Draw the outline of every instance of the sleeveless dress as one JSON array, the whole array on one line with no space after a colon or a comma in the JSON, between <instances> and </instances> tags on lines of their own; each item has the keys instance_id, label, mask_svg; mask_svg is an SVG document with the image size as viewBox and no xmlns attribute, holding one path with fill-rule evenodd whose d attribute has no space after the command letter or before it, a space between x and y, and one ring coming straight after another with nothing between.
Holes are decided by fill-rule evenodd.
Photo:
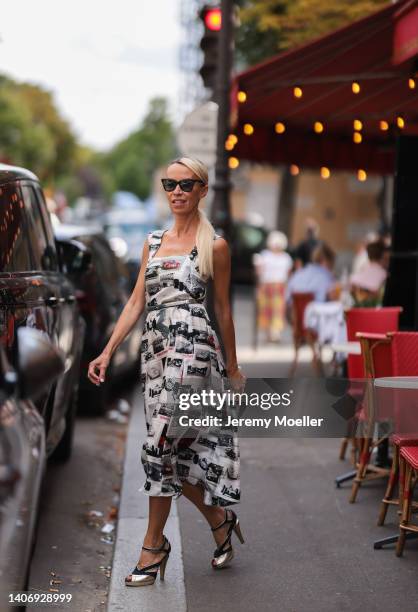
<instances>
[{"instance_id":1,"label":"sleeveless dress","mask_svg":"<svg viewBox=\"0 0 418 612\"><path fill-rule=\"evenodd\" d=\"M140 351L141 359L141 384L143 393L147 434L141 450L141 460L147 478L141 490L149 496L172 496L177 499L182 493L182 481L202 485L204 492L204 504L209 505L226 506L240 502L240 454L236 427L229 426L211 427L176 432L174 413L179 410L179 391L190 393L204 389L225 390L226 372L219 341L211 325L210 320L203 302L206 295L206 281L199 273L196 245L188 255L154 257L161 243L164 230L157 230L148 234L149 254L145 275L145 294L147 314L144 324Z\"/></svg>"}]
</instances>

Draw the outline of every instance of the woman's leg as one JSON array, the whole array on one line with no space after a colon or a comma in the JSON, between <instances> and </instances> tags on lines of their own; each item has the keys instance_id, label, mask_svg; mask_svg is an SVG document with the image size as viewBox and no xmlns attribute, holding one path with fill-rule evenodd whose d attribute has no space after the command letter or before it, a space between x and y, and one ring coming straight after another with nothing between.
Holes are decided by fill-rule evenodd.
<instances>
[{"instance_id":1,"label":"woman's leg","mask_svg":"<svg viewBox=\"0 0 418 612\"><path fill-rule=\"evenodd\" d=\"M147 531L144 538L143 545L152 548L157 548L161 546L163 542L163 533L170 510L172 500L171 496L165 497L149 496L149 514ZM141 549L141 553L138 565L139 568L156 562L164 557L164 552L154 553Z\"/></svg>"},{"instance_id":2,"label":"woman's leg","mask_svg":"<svg viewBox=\"0 0 418 612\"><path fill-rule=\"evenodd\" d=\"M203 499L204 495L203 488L199 485L193 485L187 482L183 482L182 487L183 495L196 506L206 519L211 527L217 527L225 518L225 509L218 506L209 506L204 503ZM226 525L213 532L213 534L216 544L219 545L225 540L228 532L228 525Z\"/></svg>"}]
</instances>

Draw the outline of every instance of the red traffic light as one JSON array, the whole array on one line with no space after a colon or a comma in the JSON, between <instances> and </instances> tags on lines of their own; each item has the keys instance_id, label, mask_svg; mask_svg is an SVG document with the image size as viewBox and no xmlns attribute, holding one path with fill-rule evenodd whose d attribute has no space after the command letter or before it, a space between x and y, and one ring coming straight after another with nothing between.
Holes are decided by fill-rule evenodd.
<instances>
[{"instance_id":1,"label":"red traffic light","mask_svg":"<svg viewBox=\"0 0 418 612\"><path fill-rule=\"evenodd\" d=\"M205 12L204 17L204 21L206 28L212 31L217 31L221 30L222 20L222 14L220 8L212 8L214 9L209 9Z\"/></svg>"}]
</instances>

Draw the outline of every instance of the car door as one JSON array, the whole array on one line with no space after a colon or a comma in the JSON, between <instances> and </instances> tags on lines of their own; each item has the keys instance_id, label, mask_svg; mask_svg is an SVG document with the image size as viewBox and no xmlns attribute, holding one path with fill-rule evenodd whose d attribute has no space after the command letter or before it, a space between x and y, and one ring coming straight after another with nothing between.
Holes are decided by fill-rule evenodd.
<instances>
[{"instance_id":1,"label":"car door","mask_svg":"<svg viewBox=\"0 0 418 612\"><path fill-rule=\"evenodd\" d=\"M35 228L28 217L22 194L21 188L18 182L14 181L0 186L0 339L6 350L7 357L11 360L16 343L16 332L19 325L34 327L50 335L52 329L53 311L47 300L50 291L40 270L40 256ZM44 416L50 391L46 391L37 399L37 406L40 412Z\"/></svg>"},{"instance_id":2,"label":"car door","mask_svg":"<svg viewBox=\"0 0 418 612\"><path fill-rule=\"evenodd\" d=\"M50 332L54 342L61 350L64 356L65 364L64 374L57 381L52 409L47 417L47 450L48 454L55 448L65 429L65 419L67 410L71 401L73 386L78 378L79 357L80 353L79 343L83 340L77 336L80 329L78 309L75 300L74 288L70 280L60 271L52 228L43 193L38 184L26 180L22 185L22 193L29 218L36 227L39 250L41 256L40 265L48 290L47 302L51 308Z\"/></svg>"}]
</instances>

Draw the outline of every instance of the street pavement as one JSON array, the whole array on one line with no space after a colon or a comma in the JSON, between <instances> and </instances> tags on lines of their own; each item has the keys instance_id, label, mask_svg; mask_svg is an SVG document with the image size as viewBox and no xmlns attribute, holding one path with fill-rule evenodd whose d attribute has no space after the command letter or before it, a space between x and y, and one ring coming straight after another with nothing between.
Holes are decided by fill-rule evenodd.
<instances>
[{"instance_id":1,"label":"street pavement","mask_svg":"<svg viewBox=\"0 0 418 612\"><path fill-rule=\"evenodd\" d=\"M207 612L224 609L230 612L262 610L288 612L312 612L400 610L414 612L418 598L418 541L407 542L403 559L396 558L393 546L382 550L373 550L373 540L397 532L395 509L389 509L387 526L376 527L377 512L384 489L383 480L363 485L356 504L348 504L350 485L335 489L334 477L350 468L347 462L338 461L339 439L241 438L241 503L235 508L239 516L245 541L243 545L233 536L235 558L229 567L215 573L209 564L215 545L208 525L187 500L181 497L173 509L166 531L173 540L173 552L167 566L165 582L147 588L131 589L123 587L123 577L135 562L146 525L147 507L145 495L137 491L143 479L139 457L143 429L143 407L139 395L131 413L118 532L109 598L108 612L124 610L194 612ZM260 346L256 352L251 347L251 327L248 323L251 306L250 296L241 291L236 297L234 314L239 342L239 359L247 376L287 376L289 365L288 330L281 348ZM307 352L298 371L298 376L312 376Z\"/></svg>"}]
</instances>

